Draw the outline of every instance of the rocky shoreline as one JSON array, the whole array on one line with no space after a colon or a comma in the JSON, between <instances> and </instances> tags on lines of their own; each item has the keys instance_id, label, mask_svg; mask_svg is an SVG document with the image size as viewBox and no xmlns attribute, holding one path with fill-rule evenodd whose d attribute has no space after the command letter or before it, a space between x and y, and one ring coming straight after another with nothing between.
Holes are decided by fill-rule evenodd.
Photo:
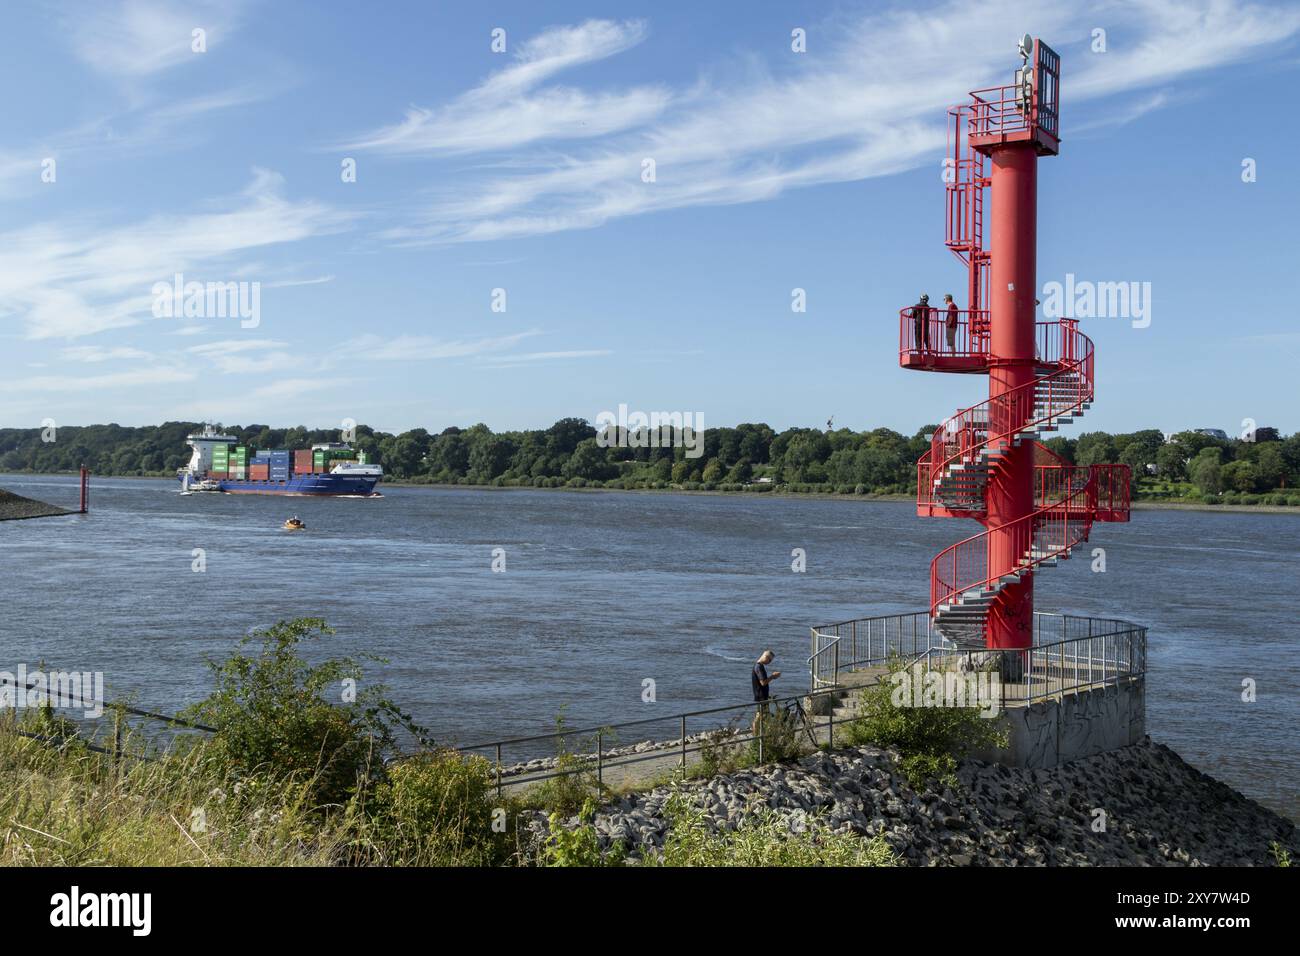
<instances>
[{"instance_id":1,"label":"rocky shoreline","mask_svg":"<svg viewBox=\"0 0 1300 956\"><path fill-rule=\"evenodd\" d=\"M55 506L19 495L0 489L0 520L16 520L40 517L66 515L72 513L66 509Z\"/></svg>"},{"instance_id":2,"label":"rocky shoreline","mask_svg":"<svg viewBox=\"0 0 1300 956\"><path fill-rule=\"evenodd\" d=\"M1294 824L1185 762L1172 749L1148 741L1048 770L1023 770L966 759L958 769L958 786L915 792L898 771L896 754L871 747L853 748L677 785L677 789L703 811L717 830L732 830L763 806L798 831L814 816L838 832L883 836L904 865L1062 865L1139 866L1180 865L1275 866L1271 845L1276 841L1294 857L1300 854L1300 837ZM669 826L661 811L674 788L665 786L626 796L601 808L593 821L603 852L621 843L634 859L662 847ZM545 832L545 816L539 813L528 824L538 837Z\"/></svg>"}]
</instances>

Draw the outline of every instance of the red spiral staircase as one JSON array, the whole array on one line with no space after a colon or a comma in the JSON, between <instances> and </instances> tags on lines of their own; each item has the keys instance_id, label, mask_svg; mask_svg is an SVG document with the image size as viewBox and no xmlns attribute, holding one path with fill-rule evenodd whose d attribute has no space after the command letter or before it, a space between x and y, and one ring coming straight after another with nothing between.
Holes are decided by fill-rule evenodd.
<instances>
[{"instance_id":1,"label":"red spiral staircase","mask_svg":"<svg viewBox=\"0 0 1300 956\"><path fill-rule=\"evenodd\" d=\"M939 426L917 467L917 503L919 515L970 518L984 524L985 530L945 549L931 563L930 612L937 631L960 648L1029 646L1033 577L1039 568L1054 566L1088 538L1094 521L1128 521L1130 476L1127 465L1072 466L1037 440L1086 413L1094 399L1094 347L1073 319L1034 322L1036 198L1036 160L1058 151L1059 56L1036 40L1014 85L973 92L971 103L950 109L946 231L946 244L968 268L967 309L959 311L951 345L945 310L930 308L917 329L913 308L900 310L900 365L915 370L990 375L990 398L953 415ZM993 248L985 244L985 209L993 212Z\"/></svg>"}]
</instances>

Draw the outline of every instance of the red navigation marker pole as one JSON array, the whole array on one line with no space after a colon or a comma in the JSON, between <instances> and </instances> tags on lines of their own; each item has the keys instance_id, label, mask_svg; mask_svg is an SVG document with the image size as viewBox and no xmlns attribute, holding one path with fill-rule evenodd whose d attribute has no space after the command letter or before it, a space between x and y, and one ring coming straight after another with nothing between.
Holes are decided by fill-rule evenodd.
<instances>
[{"instance_id":1,"label":"red navigation marker pole","mask_svg":"<svg viewBox=\"0 0 1300 956\"><path fill-rule=\"evenodd\" d=\"M88 493L90 472L83 464L80 468L79 474L80 478L80 502L79 513L85 514L88 513Z\"/></svg>"},{"instance_id":2,"label":"red navigation marker pole","mask_svg":"<svg viewBox=\"0 0 1300 956\"><path fill-rule=\"evenodd\" d=\"M1020 48L1025 61L1008 96L1002 90L997 105L976 116L969 132L969 146L990 159L991 232L989 378L990 405L998 432L1018 431L1034 422L1034 403L1020 398L1031 395L1035 373L1036 317L1037 164L1039 155L1056 155L1060 146L1056 131L1059 56L1038 41L1027 38ZM988 568L1014 567L1024 549L1019 527L1034 510L1034 443L1026 442L1006 448L998 467L989 477L987 494ZM1019 580L1006 583L990 607L986 626L988 648L1023 648L1033 643L1033 577L1030 573ZM1050 102L1039 95L1039 79L1046 79ZM1050 110L1050 125L1042 114Z\"/></svg>"},{"instance_id":3,"label":"red navigation marker pole","mask_svg":"<svg viewBox=\"0 0 1300 956\"><path fill-rule=\"evenodd\" d=\"M1069 556L1071 548L1087 540L1093 521L1128 521L1129 471L1124 465L1073 466L1039 443L1039 436L1081 416L1093 401L1093 345L1071 319L1036 322L1037 161L1059 153L1059 56L1045 44L1026 36L1021 42L1022 65L1011 85L974 91L969 103L951 109L945 244L969 269L967 310L915 306L900 312L900 364L907 369L989 375L989 399L947 418L931 438L931 449L918 461L918 513L925 516L972 518L986 529L942 551L931 564L931 615L939 634L961 648L1028 648L1034 640L1034 573ZM991 243L985 244L985 216L991 228Z\"/></svg>"}]
</instances>

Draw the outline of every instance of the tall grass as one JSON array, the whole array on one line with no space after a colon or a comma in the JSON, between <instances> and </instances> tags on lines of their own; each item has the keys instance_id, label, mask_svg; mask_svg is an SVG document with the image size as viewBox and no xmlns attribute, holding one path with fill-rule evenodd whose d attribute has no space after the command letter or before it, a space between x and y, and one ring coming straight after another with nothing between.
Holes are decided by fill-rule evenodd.
<instances>
[{"instance_id":1,"label":"tall grass","mask_svg":"<svg viewBox=\"0 0 1300 956\"><path fill-rule=\"evenodd\" d=\"M307 798L313 782L297 775L239 775L206 743L150 761L128 757L117 763L110 757L90 751L75 738L55 746L18 735L13 713L0 718L0 863L9 865L136 866L231 865L284 866L334 863L349 840L338 820L318 814Z\"/></svg>"}]
</instances>

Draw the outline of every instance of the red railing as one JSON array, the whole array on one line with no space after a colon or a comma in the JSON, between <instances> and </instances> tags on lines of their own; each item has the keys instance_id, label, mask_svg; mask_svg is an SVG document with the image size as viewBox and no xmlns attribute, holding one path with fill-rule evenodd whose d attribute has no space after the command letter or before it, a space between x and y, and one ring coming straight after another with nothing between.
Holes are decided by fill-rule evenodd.
<instances>
[{"instance_id":1,"label":"red railing","mask_svg":"<svg viewBox=\"0 0 1300 956\"><path fill-rule=\"evenodd\" d=\"M1130 492L1131 471L1128 465L1103 463L1090 466L1091 476L1096 488L1096 520L1106 522L1127 522L1130 516L1131 498ZM1072 466L1040 443L1035 443L1037 451L1056 459L1057 464L1035 464L1035 508L1042 508L1055 502L1062 493L1060 482L1052 473L1064 469L1081 470L1083 466ZM986 509L981 495L979 503L964 507L934 497L928 453L917 461L917 507L939 508L972 514L982 514ZM1068 497L1073 489L1066 486L1063 496ZM1077 474L1073 479L1076 485L1082 483Z\"/></svg>"},{"instance_id":2,"label":"red railing","mask_svg":"<svg viewBox=\"0 0 1300 956\"><path fill-rule=\"evenodd\" d=\"M1045 470L1057 469L1060 473L1054 481L1058 500L1048 506L1001 526L988 529L948 547L933 559L931 567L931 614L936 613L940 605L953 602L960 594L974 589L987 590L992 583L1021 567L1032 568L1046 560L1060 556L1087 538L1091 528L1096 500L1096 483L1089 468L1047 466ZM1015 564L990 571L988 566L990 538L995 535L999 537L1000 546L1015 556Z\"/></svg>"},{"instance_id":3,"label":"red railing","mask_svg":"<svg viewBox=\"0 0 1300 956\"><path fill-rule=\"evenodd\" d=\"M942 305L929 307L929 313L918 328L913 313L917 305L899 310L900 360L910 357L923 361L927 356L987 359L989 352L990 312L986 310L957 310L952 345L948 343L948 311ZM1087 338L1078 333L1076 319L1062 319L1056 321L1036 323L1035 340L1035 359L1046 365L1054 366L1073 362L1082 355L1088 356L1091 348L1083 348Z\"/></svg>"},{"instance_id":4,"label":"red railing","mask_svg":"<svg viewBox=\"0 0 1300 956\"><path fill-rule=\"evenodd\" d=\"M913 313L915 306L900 310L900 359L905 355L974 358L985 358L988 353L989 314L987 310L957 310L956 324L953 328L953 343L948 342L948 312L944 306L930 306L928 317L922 320L919 331Z\"/></svg>"},{"instance_id":5,"label":"red railing","mask_svg":"<svg viewBox=\"0 0 1300 956\"><path fill-rule=\"evenodd\" d=\"M969 107L970 118L969 135L975 136L1000 135L1031 130L1034 126L1032 101L1027 106L1018 86L1014 84L971 91L972 101Z\"/></svg>"},{"instance_id":6,"label":"red railing","mask_svg":"<svg viewBox=\"0 0 1300 956\"><path fill-rule=\"evenodd\" d=\"M930 460L932 473L943 476L957 463L973 462L982 447L996 448L1009 442L1018 432L1045 424L1079 409L1093 398L1093 348L1091 340L1080 332L1072 319L1042 324L1059 326L1059 335L1048 335L1042 340L1040 360L1058 369L1010 391L965 409L942 424L935 432L931 443Z\"/></svg>"},{"instance_id":7,"label":"red railing","mask_svg":"<svg viewBox=\"0 0 1300 956\"><path fill-rule=\"evenodd\" d=\"M945 244L968 262L973 252L983 249L983 227L984 191L988 184L984 169L985 156L969 147L966 135L971 125L970 108L965 105L949 109L948 154L946 159L952 171L946 186L946 217Z\"/></svg>"},{"instance_id":8,"label":"red railing","mask_svg":"<svg viewBox=\"0 0 1300 956\"><path fill-rule=\"evenodd\" d=\"M1040 129L1055 139L1059 137L1059 89L1060 59L1058 54L1045 44L1035 40L1032 81L1027 85L1014 84L972 91L972 102L967 108L970 113L969 136L1004 135Z\"/></svg>"},{"instance_id":9,"label":"red railing","mask_svg":"<svg viewBox=\"0 0 1300 956\"><path fill-rule=\"evenodd\" d=\"M1091 466L1097 488L1096 501L1096 519L1100 521L1113 522L1127 522L1130 517L1130 499L1131 471L1129 465L1104 463Z\"/></svg>"}]
</instances>

